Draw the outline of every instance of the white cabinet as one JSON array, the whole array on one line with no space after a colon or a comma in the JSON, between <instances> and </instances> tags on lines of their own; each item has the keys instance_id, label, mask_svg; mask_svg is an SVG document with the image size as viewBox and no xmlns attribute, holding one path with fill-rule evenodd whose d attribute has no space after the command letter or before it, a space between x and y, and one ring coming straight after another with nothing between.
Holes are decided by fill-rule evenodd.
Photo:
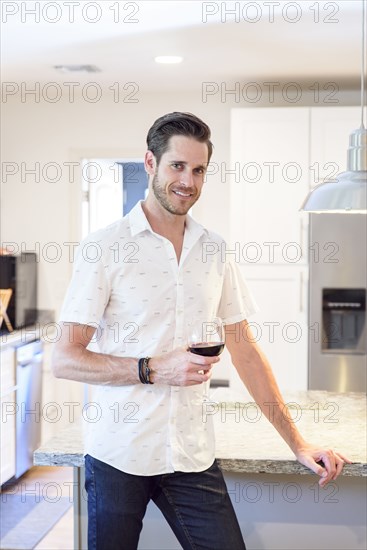
<instances>
[{"instance_id":1,"label":"white cabinet","mask_svg":"<svg viewBox=\"0 0 367 550\"><path fill-rule=\"evenodd\" d=\"M282 108L232 109L231 114L231 168L233 172L231 180L231 228L232 242L240 243L241 257L245 263L260 265L278 264L287 265L299 265L307 262L307 217L298 211L309 188L309 134L310 112L308 107Z\"/></svg>"},{"instance_id":2,"label":"white cabinet","mask_svg":"<svg viewBox=\"0 0 367 550\"><path fill-rule=\"evenodd\" d=\"M239 266L260 307L260 311L249 319L255 338L269 360L281 390L307 389L307 347L308 219L299 209L309 189L309 155L310 109L306 107L294 108L279 108L233 109L231 115L231 168L237 167L231 182L231 246L240 248ZM240 390L242 384L236 372L232 368L230 384L232 388Z\"/></svg>"},{"instance_id":3,"label":"white cabinet","mask_svg":"<svg viewBox=\"0 0 367 550\"><path fill-rule=\"evenodd\" d=\"M15 440L16 442L15 431L16 406L15 399L15 351L11 346L1 351L1 413L1 417L0 421L1 425L0 432L1 439L0 444L1 451L0 474L0 486L15 475Z\"/></svg>"}]
</instances>

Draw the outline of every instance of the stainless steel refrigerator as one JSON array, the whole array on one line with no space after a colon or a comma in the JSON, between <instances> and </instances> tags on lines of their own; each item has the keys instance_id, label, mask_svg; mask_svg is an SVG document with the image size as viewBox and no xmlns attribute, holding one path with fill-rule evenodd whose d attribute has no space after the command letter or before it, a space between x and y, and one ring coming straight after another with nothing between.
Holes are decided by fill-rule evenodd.
<instances>
[{"instance_id":1,"label":"stainless steel refrigerator","mask_svg":"<svg viewBox=\"0 0 367 550\"><path fill-rule=\"evenodd\" d=\"M356 391L366 392L366 372L367 368L366 345L367 338L366 319L366 286L367 282L366 237L367 231L366 214L310 214L310 234L309 257L310 272L309 285L309 353L308 389L342 392Z\"/></svg>"}]
</instances>

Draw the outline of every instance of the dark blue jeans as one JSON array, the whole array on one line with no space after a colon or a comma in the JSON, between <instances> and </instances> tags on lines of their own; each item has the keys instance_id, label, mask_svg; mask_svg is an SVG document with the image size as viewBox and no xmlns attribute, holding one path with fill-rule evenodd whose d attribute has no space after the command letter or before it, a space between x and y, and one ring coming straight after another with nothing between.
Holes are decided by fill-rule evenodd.
<instances>
[{"instance_id":1,"label":"dark blue jeans","mask_svg":"<svg viewBox=\"0 0 367 550\"><path fill-rule=\"evenodd\" d=\"M163 514L184 550L245 550L245 546L235 513L221 472L216 462L207 470L193 473L181 472L151 476L138 476L124 473L88 455L85 459L86 479L85 485L88 495L88 550L136 550L147 505L151 498ZM156 549L160 550L158 539Z\"/></svg>"}]
</instances>

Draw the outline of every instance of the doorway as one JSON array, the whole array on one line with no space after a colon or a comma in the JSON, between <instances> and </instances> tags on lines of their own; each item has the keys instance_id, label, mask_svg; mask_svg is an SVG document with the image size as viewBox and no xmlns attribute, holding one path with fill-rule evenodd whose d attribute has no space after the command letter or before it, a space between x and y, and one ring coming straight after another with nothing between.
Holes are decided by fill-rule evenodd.
<instances>
[{"instance_id":1,"label":"doorway","mask_svg":"<svg viewBox=\"0 0 367 550\"><path fill-rule=\"evenodd\" d=\"M110 159L95 158L91 159L83 159L82 164L82 239L90 233L106 226L126 215L138 201L145 198L148 188L148 179L144 167L143 159Z\"/></svg>"}]
</instances>

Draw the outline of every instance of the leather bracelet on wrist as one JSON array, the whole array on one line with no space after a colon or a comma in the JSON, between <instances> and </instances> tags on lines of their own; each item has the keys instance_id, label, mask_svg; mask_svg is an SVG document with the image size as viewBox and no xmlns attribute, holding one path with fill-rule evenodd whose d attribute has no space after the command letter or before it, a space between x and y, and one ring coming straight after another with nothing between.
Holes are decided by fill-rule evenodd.
<instances>
[{"instance_id":1,"label":"leather bracelet on wrist","mask_svg":"<svg viewBox=\"0 0 367 550\"><path fill-rule=\"evenodd\" d=\"M140 382L144 384L153 384L153 383L150 379L151 370L149 367L149 363L150 357L146 357L144 358L140 358L138 361L138 371Z\"/></svg>"}]
</instances>

